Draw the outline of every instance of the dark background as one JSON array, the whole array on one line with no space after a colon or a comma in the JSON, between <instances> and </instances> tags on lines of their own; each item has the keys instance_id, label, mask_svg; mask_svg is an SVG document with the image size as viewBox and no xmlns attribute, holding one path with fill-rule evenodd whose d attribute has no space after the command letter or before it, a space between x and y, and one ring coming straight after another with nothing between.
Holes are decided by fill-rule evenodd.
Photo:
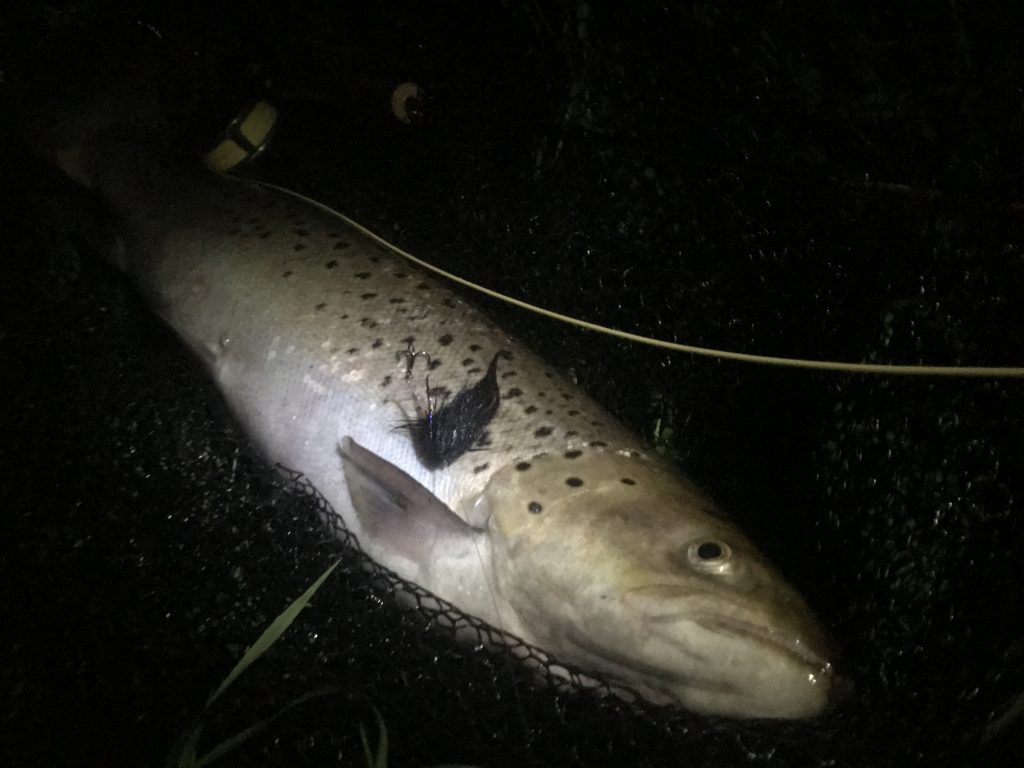
<instances>
[{"instance_id":1,"label":"dark background","mask_svg":"<svg viewBox=\"0 0 1024 768\"><path fill-rule=\"evenodd\" d=\"M241 3L7 3L0 15L0 132L25 102L126 71L145 72L174 132L171 151L197 153L249 99L266 96L283 114L271 149L247 172L327 202L426 260L542 306L646 335L759 354L895 363L1022 365L1024 74L1018 19L973 4L773 3L753 12L723 4L476 2L297 3L264 9ZM538 688L507 657L450 643L423 615L403 613L351 555L290 633L208 713L206 747L324 684L343 691L296 707L226 762L241 765L360 765L359 724L372 728L375 706L388 726L391 764L815 766L1019 764L1021 718L993 726L1024 695L1022 528L1016 504L1024 489L1021 382L1011 379L913 379L769 369L663 352L589 334L487 300L486 309L676 459L727 508L813 604L840 642L855 692L836 712L812 723L735 723ZM0 134L0 377L4 386L0 486L2 753L5 765L161 765L173 741L259 631L343 551L321 526L316 505L260 463L193 361L97 254L108 224L90 198L29 157L12 130ZM416 80L428 93L422 122L406 127L388 115L387 94L401 80Z\"/></svg>"}]
</instances>

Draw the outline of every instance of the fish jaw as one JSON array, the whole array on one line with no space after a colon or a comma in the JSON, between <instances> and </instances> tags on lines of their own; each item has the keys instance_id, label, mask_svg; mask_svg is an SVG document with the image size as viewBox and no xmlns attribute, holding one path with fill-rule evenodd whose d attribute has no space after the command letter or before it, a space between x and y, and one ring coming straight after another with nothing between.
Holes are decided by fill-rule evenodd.
<instances>
[{"instance_id":1,"label":"fish jaw","mask_svg":"<svg viewBox=\"0 0 1024 768\"><path fill-rule=\"evenodd\" d=\"M834 685L829 642L808 608L739 531L715 511L708 500L665 464L629 452L590 450L581 454L534 457L528 470L506 468L493 477L486 492L495 582L502 601L514 610L527 640L552 652L558 658L626 686L657 703L675 703L699 713L745 718L806 718L822 713L830 702Z\"/></svg>"},{"instance_id":2,"label":"fish jaw","mask_svg":"<svg viewBox=\"0 0 1024 768\"><path fill-rule=\"evenodd\" d=\"M619 627L631 626L631 636L621 636L580 613L582 619L576 640L597 662L607 667L607 674L625 680L649 700L679 703L688 709L706 714L742 718L791 719L814 717L825 711L833 700L836 680L831 661L831 647L803 606L790 606L786 609L770 608L740 599L734 601L683 594L679 586L656 586L657 602L670 601L676 605L670 616L652 615L636 591L630 591L609 606L607 622Z\"/></svg>"}]
</instances>

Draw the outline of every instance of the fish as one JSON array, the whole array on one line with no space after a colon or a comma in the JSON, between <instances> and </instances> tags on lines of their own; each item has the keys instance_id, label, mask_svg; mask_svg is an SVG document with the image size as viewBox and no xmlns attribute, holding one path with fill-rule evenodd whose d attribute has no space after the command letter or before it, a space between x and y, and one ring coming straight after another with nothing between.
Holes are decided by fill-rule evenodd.
<instances>
[{"instance_id":1,"label":"fish","mask_svg":"<svg viewBox=\"0 0 1024 768\"><path fill-rule=\"evenodd\" d=\"M799 719L827 712L841 686L833 664L834 644L801 596L701 489L642 439L457 292L344 220L291 194L249 180L218 174L165 151L160 129L133 115L130 101L109 111L96 102L47 120L29 136L34 150L96 196L111 213L118 231L107 257L201 361L245 431L268 461L302 473L325 498L371 560L474 617L596 677L626 688L653 702L729 718Z\"/></svg>"}]
</instances>

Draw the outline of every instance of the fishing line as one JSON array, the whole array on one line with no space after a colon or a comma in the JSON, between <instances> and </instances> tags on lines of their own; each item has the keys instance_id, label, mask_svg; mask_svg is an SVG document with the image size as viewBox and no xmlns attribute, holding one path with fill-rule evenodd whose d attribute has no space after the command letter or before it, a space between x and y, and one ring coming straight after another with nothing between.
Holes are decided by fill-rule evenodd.
<instances>
[{"instance_id":1,"label":"fishing line","mask_svg":"<svg viewBox=\"0 0 1024 768\"><path fill-rule=\"evenodd\" d=\"M857 363L839 361L782 357L739 352L685 344L645 336L590 322L540 307L477 284L425 261L393 244L350 218L326 205L292 190L268 182L253 180L259 185L282 192L315 207L340 220L398 255L422 268L446 279L489 297L548 318L584 329L643 345L702 356L747 363L791 368L858 373L909 376L976 377L1024 377L1024 367L915 365L895 364Z\"/></svg>"}]
</instances>

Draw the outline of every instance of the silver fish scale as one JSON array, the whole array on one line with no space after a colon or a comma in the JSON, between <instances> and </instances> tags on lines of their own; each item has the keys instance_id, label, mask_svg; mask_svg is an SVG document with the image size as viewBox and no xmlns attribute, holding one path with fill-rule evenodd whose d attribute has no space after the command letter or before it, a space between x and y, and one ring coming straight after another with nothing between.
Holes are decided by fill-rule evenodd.
<instances>
[{"instance_id":1,"label":"silver fish scale","mask_svg":"<svg viewBox=\"0 0 1024 768\"><path fill-rule=\"evenodd\" d=\"M492 323L483 313L422 270L337 219L281 193L248 183L223 178L183 203L176 219L193 223L177 231L162 226L163 256L153 275L138 275L142 283L152 282L165 317L205 358L237 413L271 458L305 470L335 506L344 507L332 491L341 470L335 447L344 435L352 435L423 483L455 511L462 511L501 467L541 454L577 450L642 450L642 441L580 390ZM480 380L497 353L500 404L479 445L435 473L427 470L412 452L410 435L401 425L424 414L428 406L427 388L451 396ZM158 220L167 221L168 210L162 205ZM277 413L277 425L268 423L268 413Z\"/></svg>"}]
</instances>

